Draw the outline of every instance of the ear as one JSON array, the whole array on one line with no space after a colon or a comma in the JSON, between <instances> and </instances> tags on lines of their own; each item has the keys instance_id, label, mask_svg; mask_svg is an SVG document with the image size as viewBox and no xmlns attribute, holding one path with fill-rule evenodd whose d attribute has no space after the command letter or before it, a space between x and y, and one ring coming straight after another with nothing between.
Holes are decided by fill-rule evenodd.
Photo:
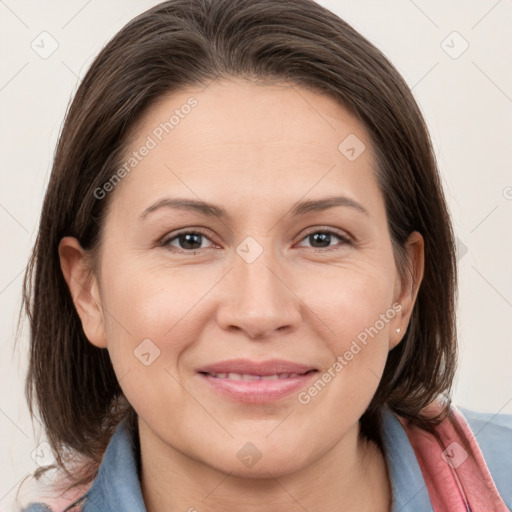
<instances>
[{"instance_id":1,"label":"ear","mask_svg":"<svg viewBox=\"0 0 512 512\"><path fill-rule=\"evenodd\" d=\"M397 278L395 293L395 303L400 304L400 310L393 320L389 349L394 348L402 339L407 329L424 273L424 240L420 233L415 231L409 237L405 245L405 270L404 275ZM396 331L400 328L400 332Z\"/></svg>"},{"instance_id":2,"label":"ear","mask_svg":"<svg viewBox=\"0 0 512 512\"><path fill-rule=\"evenodd\" d=\"M101 306L98 281L90 266L89 258L77 239L73 237L63 237L58 246L61 268L77 312L81 320L84 332L91 343L100 348L106 348L107 342L105 333L104 318Z\"/></svg>"}]
</instances>

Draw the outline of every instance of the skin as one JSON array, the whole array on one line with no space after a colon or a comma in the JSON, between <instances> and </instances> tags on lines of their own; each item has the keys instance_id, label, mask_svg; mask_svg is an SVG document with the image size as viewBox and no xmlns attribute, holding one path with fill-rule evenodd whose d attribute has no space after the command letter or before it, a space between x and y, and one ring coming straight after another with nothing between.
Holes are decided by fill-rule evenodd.
<instances>
[{"instance_id":1,"label":"skin","mask_svg":"<svg viewBox=\"0 0 512 512\"><path fill-rule=\"evenodd\" d=\"M389 350L399 343L409 320L423 272L423 239L413 232L405 251L412 273L401 280L393 254L382 193L376 181L370 140L363 125L331 98L292 84L262 84L236 79L213 83L204 90L194 88L162 98L148 111L132 136L132 150L137 150L158 125L192 96L199 103L115 188L100 247L96 274L91 269L91 262L76 239L66 236L59 245L62 268L89 342L108 351L124 393L138 414L142 467L141 486L148 511L175 510L226 511L297 510L388 511L392 495L385 460L377 446L359 438L359 420L377 389ZM212 391L195 372L199 366L233 358L264 360L279 358L312 365L325 372L361 333L398 302L402 308L307 405L299 403L296 393L272 404L242 404ZM165 197L183 197L224 206L231 219L211 218L200 213L162 207L139 219L144 209ZM345 196L360 204L367 213L350 206L338 206L293 217L290 212L297 202L333 196ZM337 147L350 134L355 134L367 147L356 160L350 162ZM147 367L133 354L141 341L150 338L161 354ZM264 252L249 264L235 249L250 235ZM249 441L258 448L262 458L250 468L242 464L236 453ZM203 229L206 236L194 239L196 250L187 249L175 234ZM320 243L308 235L325 232L325 227L335 231L328 242Z\"/></svg>"}]
</instances>

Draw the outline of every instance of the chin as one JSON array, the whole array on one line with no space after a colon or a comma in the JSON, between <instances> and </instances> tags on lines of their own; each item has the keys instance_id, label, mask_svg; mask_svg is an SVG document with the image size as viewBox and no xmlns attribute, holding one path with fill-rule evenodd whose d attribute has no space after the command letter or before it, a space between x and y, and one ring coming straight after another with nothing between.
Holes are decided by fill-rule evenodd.
<instances>
[{"instance_id":1,"label":"chin","mask_svg":"<svg viewBox=\"0 0 512 512\"><path fill-rule=\"evenodd\" d=\"M295 461L290 465L290 455L286 454L281 457L275 456L270 460L263 461L263 457L255 464L251 467L246 467L241 463L234 463L231 461L224 467L218 469L223 472L228 474L232 477L244 479L249 479L262 480L272 478L277 478L292 474L301 469L301 464Z\"/></svg>"},{"instance_id":2,"label":"chin","mask_svg":"<svg viewBox=\"0 0 512 512\"><path fill-rule=\"evenodd\" d=\"M296 455L302 451L300 447L284 450L281 444L281 449L277 449L272 446L262 446L263 443L252 443L249 441L241 445L237 443L237 447L235 453L230 446L224 450L210 461L206 460L204 462L210 465L219 471L229 474L234 477L242 478L263 479L274 477L279 477L291 474L301 469L308 464L307 460ZM233 453L234 457L230 456L226 457L228 453Z\"/></svg>"}]
</instances>

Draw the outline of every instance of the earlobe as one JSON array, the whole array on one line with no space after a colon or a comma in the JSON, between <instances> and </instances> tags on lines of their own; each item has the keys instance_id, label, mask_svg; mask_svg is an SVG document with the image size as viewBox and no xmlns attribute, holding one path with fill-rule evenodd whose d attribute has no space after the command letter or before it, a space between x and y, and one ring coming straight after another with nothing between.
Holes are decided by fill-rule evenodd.
<instances>
[{"instance_id":1,"label":"earlobe","mask_svg":"<svg viewBox=\"0 0 512 512\"><path fill-rule=\"evenodd\" d=\"M97 277L92 272L87 255L77 239L73 237L63 237L59 244L60 265L76 310L81 320L84 332L91 343L100 348L106 348L107 344L104 326L104 319L101 306Z\"/></svg>"},{"instance_id":2,"label":"earlobe","mask_svg":"<svg viewBox=\"0 0 512 512\"><path fill-rule=\"evenodd\" d=\"M413 232L409 237L405 245L405 262L406 268L402 278L399 281L396 300L401 306L399 315L396 316L392 331L390 337L390 349L394 348L402 339L409 323L423 277L424 271L424 241L422 235L418 232Z\"/></svg>"}]
</instances>

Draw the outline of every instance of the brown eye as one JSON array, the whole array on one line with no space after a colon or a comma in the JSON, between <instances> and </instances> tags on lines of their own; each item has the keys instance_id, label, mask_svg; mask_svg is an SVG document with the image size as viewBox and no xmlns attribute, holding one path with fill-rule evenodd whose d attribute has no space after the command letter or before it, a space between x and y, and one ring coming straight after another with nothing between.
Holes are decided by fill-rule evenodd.
<instances>
[{"instance_id":1,"label":"brown eye","mask_svg":"<svg viewBox=\"0 0 512 512\"><path fill-rule=\"evenodd\" d=\"M191 251L196 251L208 247L201 247L204 238L205 239L210 240L204 233L197 231L185 231L177 234L163 241L161 245L172 250Z\"/></svg>"},{"instance_id":2,"label":"brown eye","mask_svg":"<svg viewBox=\"0 0 512 512\"><path fill-rule=\"evenodd\" d=\"M336 231L329 229L317 229L316 231L312 231L303 238L302 241L307 240L312 248L318 249L327 248L331 248L336 247L336 245L352 244L349 238ZM334 243L337 239L338 243Z\"/></svg>"}]
</instances>

